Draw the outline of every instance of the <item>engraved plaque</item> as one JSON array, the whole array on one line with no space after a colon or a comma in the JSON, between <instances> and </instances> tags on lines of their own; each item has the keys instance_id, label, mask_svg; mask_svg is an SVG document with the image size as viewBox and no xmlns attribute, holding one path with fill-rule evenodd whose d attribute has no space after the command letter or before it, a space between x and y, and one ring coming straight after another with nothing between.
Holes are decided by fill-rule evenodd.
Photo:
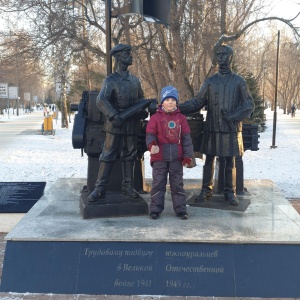
<instances>
[{"instance_id":1,"label":"engraved plaque","mask_svg":"<svg viewBox=\"0 0 300 300\"><path fill-rule=\"evenodd\" d=\"M44 182L0 182L0 213L27 213L38 200L42 197L46 183Z\"/></svg>"},{"instance_id":2,"label":"engraved plaque","mask_svg":"<svg viewBox=\"0 0 300 300\"><path fill-rule=\"evenodd\" d=\"M124 295L159 295L194 296L238 297L295 298L300 295L300 275L299 271L300 255L300 245L254 244L182 243L109 242L22 242L8 241L5 255L1 287L1 291L6 292L56 293L63 294L101 294Z\"/></svg>"}]
</instances>

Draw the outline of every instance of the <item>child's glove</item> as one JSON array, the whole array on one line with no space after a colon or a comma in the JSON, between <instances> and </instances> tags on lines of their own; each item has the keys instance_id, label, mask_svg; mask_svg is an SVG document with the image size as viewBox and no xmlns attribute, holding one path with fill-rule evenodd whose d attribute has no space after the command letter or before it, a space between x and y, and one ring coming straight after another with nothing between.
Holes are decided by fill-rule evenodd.
<instances>
[{"instance_id":1,"label":"child's glove","mask_svg":"<svg viewBox=\"0 0 300 300\"><path fill-rule=\"evenodd\" d=\"M151 154L155 154L159 153L159 146L158 148L157 143L158 142L154 141L150 143L148 147L149 150Z\"/></svg>"},{"instance_id":2,"label":"child's glove","mask_svg":"<svg viewBox=\"0 0 300 300\"><path fill-rule=\"evenodd\" d=\"M182 165L185 167L189 167L191 165L192 159L190 158L184 158L182 162Z\"/></svg>"}]
</instances>

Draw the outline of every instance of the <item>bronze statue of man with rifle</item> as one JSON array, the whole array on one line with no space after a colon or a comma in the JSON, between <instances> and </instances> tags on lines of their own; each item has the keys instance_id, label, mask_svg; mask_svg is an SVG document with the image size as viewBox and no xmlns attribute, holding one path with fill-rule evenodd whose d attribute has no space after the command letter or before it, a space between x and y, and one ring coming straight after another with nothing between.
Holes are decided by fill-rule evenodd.
<instances>
[{"instance_id":1,"label":"bronze statue of man with rifle","mask_svg":"<svg viewBox=\"0 0 300 300\"><path fill-rule=\"evenodd\" d=\"M124 44L117 44L109 53L115 58L116 64L116 72L108 76L105 80L96 101L97 106L106 118L104 130L106 134L103 149L100 155L100 165L97 179L94 190L88 197L88 202L105 202L106 190L112 168L115 161L119 158L122 162L123 181L122 182L122 194L130 198L139 198L139 193L133 188L133 175L134 165L137 155L137 141L140 127L140 120L145 118L149 115L144 109L152 102L144 99L144 95L139 78L128 72L128 68L132 63L131 46Z\"/></svg>"}]
</instances>

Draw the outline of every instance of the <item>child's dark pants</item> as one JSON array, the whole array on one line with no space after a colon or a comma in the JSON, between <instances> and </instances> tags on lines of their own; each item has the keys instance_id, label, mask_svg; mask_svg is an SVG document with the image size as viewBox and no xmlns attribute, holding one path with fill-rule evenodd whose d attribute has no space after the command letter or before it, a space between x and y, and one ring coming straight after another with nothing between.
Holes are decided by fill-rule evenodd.
<instances>
[{"instance_id":1,"label":"child's dark pants","mask_svg":"<svg viewBox=\"0 0 300 300\"><path fill-rule=\"evenodd\" d=\"M186 212L186 197L185 192L183 188L183 167L181 161L176 160L172 162L159 161L153 162L153 168L152 172L153 178L151 194L150 212L155 212L160 213L163 211L168 174L169 174L169 178L173 208L176 214L183 212Z\"/></svg>"}]
</instances>

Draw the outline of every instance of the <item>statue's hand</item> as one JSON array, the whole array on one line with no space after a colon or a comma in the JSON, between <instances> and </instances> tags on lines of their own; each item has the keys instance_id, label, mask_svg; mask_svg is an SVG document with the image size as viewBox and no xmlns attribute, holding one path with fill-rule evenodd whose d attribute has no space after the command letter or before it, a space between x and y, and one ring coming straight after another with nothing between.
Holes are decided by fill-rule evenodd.
<instances>
[{"instance_id":1,"label":"statue's hand","mask_svg":"<svg viewBox=\"0 0 300 300\"><path fill-rule=\"evenodd\" d=\"M118 127L122 126L123 122L124 122L122 118L117 114L112 121L112 123L114 127Z\"/></svg>"},{"instance_id":2,"label":"statue's hand","mask_svg":"<svg viewBox=\"0 0 300 300\"><path fill-rule=\"evenodd\" d=\"M142 110L138 112L137 113L138 119L142 119L143 120L147 118L148 116L148 112L146 110Z\"/></svg>"}]
</instances>

